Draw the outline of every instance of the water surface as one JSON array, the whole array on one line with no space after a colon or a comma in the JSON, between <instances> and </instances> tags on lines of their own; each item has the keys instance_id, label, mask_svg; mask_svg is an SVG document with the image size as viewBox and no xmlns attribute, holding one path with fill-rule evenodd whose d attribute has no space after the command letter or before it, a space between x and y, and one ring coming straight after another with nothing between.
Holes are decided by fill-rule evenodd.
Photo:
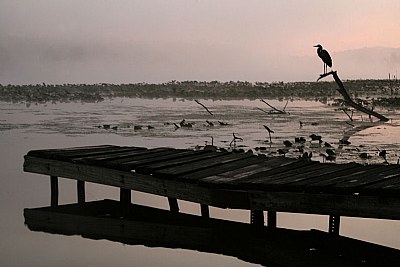
<instances>
[{"instance_id":1,"label":"water surface","mask_svg":"<svg viewBox=\"0 0 400 267\"><path fill-rule=\"evenodd\" d=\"M331 144L338 155L335 162L383 163L383 159L377 154L383 149L388 150L388 163L396 163L400 155L400 116L397 111L378 110L391 119L388 123L370 122L366 116L356 113L351 126L346 115L332 106L318 102L296 100L287 104L287 114L266 114L271 109L260 101L239 100L231 101L200 100L214 115L210 115L205 109L193 101L177 99L139 99L118 98L96 103L64 103L35 105L0 103L1 171L0 209L3 215L0 220L2 240L0 251L0 260L4 266L133 266L254 266L236 258L181 249L151 248L143 246L130 246L103 240L91 240L76 236L62 236L30 231L24 226L23 209L50 205L49 177L22 172L23 156L32 149L108 144L152 147L165 146L180 148L197 148L212 143L218 147L232 148L233 133L244 140L235 143L236 148L251 149L257 153L279 156L277 149L284 147L283 140L294 141L295 137L303 136L307 140L303 147L305 151L313 152L313 159L321 161L326 148L315 142L311 142L308 136L314 133L321 135L323 140ZM340 234L400 249L400 221L342 218ZM278 226L296 229L314 229L327 230L328 216L321 216L278 213ZM119 192L116 188L87 184L87 200L118 199ZM135 203L168 209L167 199L134 192L132 198ZM76 202L76 182L60 179L60 203ZM211 216L245 222L249 221L249 212L211 208ZM193 203L181 202L181 211L199 215L199 207ZM277 109L282 109L287 102L275 100L266 100ZM296 144L285 156L296 157L301 155ZM184 119L194 125L189 127L176 128L174 123L178 124ZM350 145L340 145L338 140L350 135ZM272 144L263 125L270 127L274 132L271 136ZM362 159L358 156L364 152L371 156L367 159ZM116 129L104 129L104 125L116 126ZM218 120L228 124L219 125ZM142 125L140 130L133 128ZM265 148L261 153L259 147ZM207 120L215 125L210 126Z\"/></svg>"}]
</instances>

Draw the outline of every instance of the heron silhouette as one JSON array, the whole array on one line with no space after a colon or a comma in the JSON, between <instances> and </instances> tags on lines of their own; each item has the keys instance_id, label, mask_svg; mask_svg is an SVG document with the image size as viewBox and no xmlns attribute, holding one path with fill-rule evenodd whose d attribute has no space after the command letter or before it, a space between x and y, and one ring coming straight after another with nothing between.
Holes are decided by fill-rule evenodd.
<instances>
[{"instance_id":1,"label":"heron silhouette","mask_svg":"<svg viewBox=\"0 0 400 267\"><path fill-rule=\"evenodd\" d=\"M326 74L327 70L327 66L332 67L332 61L331 57L327 51L323 49L323 47L319 44L314 46L315 47L317 47L317 53L320 58L321 58L324 63L324 74Z\"/></svg>"}]
</instances>

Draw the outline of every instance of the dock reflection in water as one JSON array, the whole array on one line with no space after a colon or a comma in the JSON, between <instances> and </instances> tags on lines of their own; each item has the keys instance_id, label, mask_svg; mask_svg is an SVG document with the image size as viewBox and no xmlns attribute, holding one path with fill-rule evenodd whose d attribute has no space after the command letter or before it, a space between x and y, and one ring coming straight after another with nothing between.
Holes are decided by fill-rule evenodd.
<instances>
[{"instance_id":1,"label":"dock reflection in water","mask_svg":"<svg viewBox=\"0 0 400 267\"><path fill-rule=\"evenodd\" d=\"M271 267L278 266L372 266L398 266L400 258L400 251L395 249L382 246L341 236L336 236L316 230L306 231L292 230L280 228L274 229L242 223L178 213L137 205L121 206L120 202L112 200L102 200L80 204L71 204L54 207L33 208L24 210L25 223L30 230L65 235L79 235L85 238L98 240L103 239L130 245L142 245L150 247L181 248L236 257L244 261Z\"/></svg>"}]
</instances>

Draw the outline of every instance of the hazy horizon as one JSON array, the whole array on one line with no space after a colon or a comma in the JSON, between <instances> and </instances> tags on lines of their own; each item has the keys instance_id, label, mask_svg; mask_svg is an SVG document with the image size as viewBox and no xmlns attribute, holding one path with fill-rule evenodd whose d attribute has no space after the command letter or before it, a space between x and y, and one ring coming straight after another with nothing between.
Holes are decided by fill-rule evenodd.
<instances>
[{"instance_id":1,"label":"hazy horizon","mask_svg":"<svg viewBox=\"0 0 400 267\"><path fill-rule=\"evenodd\" d=\"M322 64L313 45L320 43L329 51L333 59L333 69L337 71L342 79L386 79L391 72L392 78L400 69L400 56L399 19L400 2L394 0L376 1L347 1L323 2L314 0L302 1L222 1L199 0L108 1L24 0L20 1L0 0L0 84L33 84L45 82L51 84L74 83L161 83L173 80L224 81L260 81L264 82L285 81L315 81L322 69Z\"/></svg>"}]
</instances>

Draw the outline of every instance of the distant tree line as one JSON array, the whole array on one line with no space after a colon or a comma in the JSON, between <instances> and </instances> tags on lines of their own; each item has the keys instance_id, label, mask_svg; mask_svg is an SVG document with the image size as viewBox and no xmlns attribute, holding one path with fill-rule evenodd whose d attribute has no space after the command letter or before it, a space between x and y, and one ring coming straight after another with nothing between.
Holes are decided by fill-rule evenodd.
<instances>
[{"instance_id":1,"label":"distant tree line","mask_svg":"<svg viewBox=\"0 0 400 267\"><path fill-rule=\"evenodd\" d=\"M32 85L0 85L0 101L19 103L23 102L32 103L61 102L97 102L102 101L107 98L124 97L133 98L166 98L205 99L256 99L260 98L275 99L293 99L300 98L325 102L340 96L336 90L336 85L332 82L258 82L236 81L223 82L217 81L173 81L158 84L148 83L120 84L98 83L100 84L65 84L53 85L44 83ZM392 98L398 94L399 90L399 84L389 80L350 80L345 82L346 86L350 93L357 97L385 98L389 97Z\"/></svg>"}]
</instances>

